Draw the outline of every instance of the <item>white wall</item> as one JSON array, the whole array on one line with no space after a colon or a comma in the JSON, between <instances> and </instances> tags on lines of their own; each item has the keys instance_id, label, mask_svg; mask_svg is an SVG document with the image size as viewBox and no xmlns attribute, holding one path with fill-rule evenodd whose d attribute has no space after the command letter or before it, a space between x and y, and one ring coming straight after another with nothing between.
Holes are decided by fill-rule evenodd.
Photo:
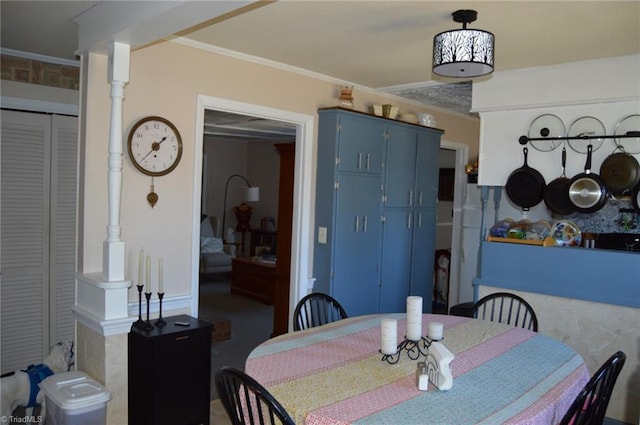
<instances>
[{"instance_id":1,"label":"white wall","mask_svg":"<svg viewBox=\"0 0 640 425\"><path fill-rule=\"evenodd\" d=\"M555 114L563 120L567 129L579 117L592 116L602 121L608 134L613 134L617 123L626 116L640 113L640 55L584 62L514 71L496 72L491 79L473 85L473 109L481 114L481 127L479 165L479 185L500 186L505 184L510 173L523 164L522 146L517 142L520 136L527 135L531 122L541 114ZM541 152L529 147L529 165L541 172L548 183L561 174L560 149L549 152ZM566 175L572 176L584 170L586 155L568 149ZM592 169L598 171L603 160L615 147L615 140L607 139L598 151L594 152Z\"/></svg>"}]
</instances>

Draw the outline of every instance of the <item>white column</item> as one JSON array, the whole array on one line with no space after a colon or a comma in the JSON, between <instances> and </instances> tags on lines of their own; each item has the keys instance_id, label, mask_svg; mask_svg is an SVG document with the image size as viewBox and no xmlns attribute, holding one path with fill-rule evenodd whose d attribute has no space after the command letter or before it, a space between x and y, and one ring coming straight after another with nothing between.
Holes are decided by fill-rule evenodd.
<instances>
[{"instance_id":1,"label":"white column","mask_svg":"<svg viewBox=\"0 0 640 425\"><path fill-rule=\"evenodd\" d=\"M124 87L129 79L129 71L130 49L129 45L113 42L109 48L108 76L111 87L111 116L108 145L108 215L107 238L103 243L103 273L86 273L78 276L77 281L76 304L74 311L77 319L89 328L104 336L113 335L128 331L133 318L128 317L128 290L132 282L125 279L125 244L120 238L121 232L120 219L123 161L123 129L122 106L124 95Z\"/></svg>"},{"instance_id":2,"label":"white column","mask_svg":"<svg viewBox=\"0 0 640 425\"><path fill-rule=\"evenodd\" d=\"M103 276L106 281L123 281L125 277L125 244L120 240L121 232L120 220L123 162L123 112L124 86L129 82L130 46L122 43L114 42L109 46L109 81L111 85L111 115L108 152L108 215L107 238L103 244Z\"/></svg>"}]
</instances>

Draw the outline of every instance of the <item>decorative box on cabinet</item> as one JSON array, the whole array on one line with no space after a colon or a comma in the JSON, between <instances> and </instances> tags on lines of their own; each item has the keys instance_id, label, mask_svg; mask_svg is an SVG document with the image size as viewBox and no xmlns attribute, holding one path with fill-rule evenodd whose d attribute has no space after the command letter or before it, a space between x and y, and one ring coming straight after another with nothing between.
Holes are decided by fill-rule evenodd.
<instances>
[{"instance_id":1,"label":"decorative box on cabinet","mask_svg":"<svg viewBox=\"0 0 640 425\"><path fill-rule=\"evenodd\" d=\"M432 263L435 233L435 211L438 182L438 159L441 130L419 126L337 108L320 109L316 198L316 226L328 229L326 242L316 240L314 255L315 291L329 293L341 302L349 316L391 311L404 311L407 294L421 295L430 301L432 284ZM431 312L431 302L423 302L425 312Z\"/></svg>"},{"instance_id":2,"label":"decorative box on cabinet","mask_svg":"<svg viewBox=\"0 0 640 425\"><path fill-rule=\"evenodd\" d=\"M148 331L133 326L128 336L128 411L129 425L190 425L209 424L210 404L211 340L212 325L187 315L178 315L165 318L167 324L162 327L155 327ZM189 323L189 326L177 326L177 322Z\"/></svg>"}]
</instances>

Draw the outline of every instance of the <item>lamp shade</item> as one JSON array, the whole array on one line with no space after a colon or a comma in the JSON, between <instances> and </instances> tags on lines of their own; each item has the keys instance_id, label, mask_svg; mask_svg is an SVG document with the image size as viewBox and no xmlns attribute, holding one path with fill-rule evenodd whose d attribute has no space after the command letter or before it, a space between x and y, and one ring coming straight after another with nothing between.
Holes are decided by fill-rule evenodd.
<instances>
[{"instance_id":1,"label":"lamp shade","mask_svg":"<svg viewBox=\"0 0 640 425\"><path fill-rule=\"evenodd\" d=\"M466 24L475 20L476 12L464 10L453 13L455 22L463 22L465 28L441 32L434 37L433 48L433 72L437 75L460 78L465 77L469 78L481 76L493 72L494 52L494 35L487 31L471 29L466 29Z\"/></svg>"},{"instance_id":2,"label":"lamp shade","mask_svg":"<svg viewBox=\"0 0 640 425\"><path fill-rule=\"evenodd\" d=\"M259 201L259 187L245 187L244 190L243 196L243 200L246 202L255 202Z\"/></svg>"}]
</instances>

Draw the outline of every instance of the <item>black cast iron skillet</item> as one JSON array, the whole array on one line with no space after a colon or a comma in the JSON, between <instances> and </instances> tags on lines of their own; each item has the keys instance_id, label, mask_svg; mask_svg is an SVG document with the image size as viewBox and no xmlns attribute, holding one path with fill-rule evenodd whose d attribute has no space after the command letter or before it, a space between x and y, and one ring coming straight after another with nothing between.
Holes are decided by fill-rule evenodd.
<instances>
[{"instance_id":1,"label":"black cast iron skillet","mask_svg":"<svg viewBox=\"0 0 640 425\"><path fill-rule=\"evenodd\" d=\"M585 166L585 171L573 177L569 186L568 192L569 198L578 212L585 213L591 213L600 210L606 204L607 198L607 188L605 183L600 176L591 172L591 163L593 146L590 143L587 148L587 158Z\"/></svg>"},{"instance_id":2,"label":"black cast iron skillet","mask_svg":"<svg viewBox=\"0 0 640 425\"><path fill-rule=\"evenodd\" d=\"M563 145L562 154L562 172L561 176L555 179L547 185L544 194L544 201L547 207L553 212L560 215L567 215L576 211L576 208L569 198L569 187L572 179L567 178L565 173L566 161L566 149Z\"/></svg>"},{"instance_id":3,"label":"black cast iron skillet","mask_svg":"<svg viewBox=\"0 0 640 425\"><path fill-rule=\"evenodd\" d=\"M513 171L508 178L505 188L509 199L516 205L526 211L532 207L537 205L542 201L546 185L544 178L538 171L528 166L527 161L528 150L525 146L523 149L524 157L524 162L523 166Z\"/></svg>"},{"instance_id":4,"label":"black cast iron skillet","mask_svg":"<svg viewBox=\"0 0 640 425\"><path fill-rule=\"evenodd\" d=\"M634 188L632 192L631 198L632 204L636 212L640 213L640 183L638 183Z\"/></svg>"}]
</instances>

